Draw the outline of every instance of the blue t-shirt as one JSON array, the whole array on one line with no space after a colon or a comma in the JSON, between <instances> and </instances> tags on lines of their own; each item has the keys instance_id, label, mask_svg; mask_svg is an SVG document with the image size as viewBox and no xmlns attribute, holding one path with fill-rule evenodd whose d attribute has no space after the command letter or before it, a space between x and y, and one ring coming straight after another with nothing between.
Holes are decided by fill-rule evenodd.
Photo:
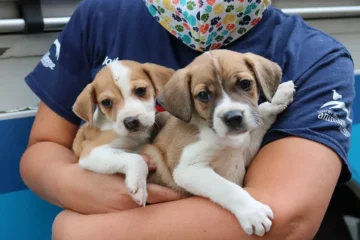
<instances>
[{"instance_id":1,"label":"blue t-shirt","mask_svg":"<svg viewBox=\"0 0 360 240\"><path fill-rule=\"evenodd\" d=\"M264 14L263 19L251 31L225 48L239 52L253 52L278 63L283 70L283 81L294 80L297 87L297 91L294 101L283 114L279 115L278 120L265 136L263 145L287 136L296 136L322 143L337 153L344 162L340 183L349 180L351 176L347 163L352 117L352 104L354 97L354 66L350 55L343 45L328 35L307 25L300 17L283 14L279 9L270 7ZM125 59L160 64L176 70L185 66L201 53L193 50L171 35L151 16L142 0L121 1L117 0L86 0L81 3L74 13L70 21L38 65L24 80L45 104L62 117L75 124L79 124L80 120L72 111L72 107L77 97L87 84L91 82L101 68L115 60Z\"/></svg>"}]
</instances>

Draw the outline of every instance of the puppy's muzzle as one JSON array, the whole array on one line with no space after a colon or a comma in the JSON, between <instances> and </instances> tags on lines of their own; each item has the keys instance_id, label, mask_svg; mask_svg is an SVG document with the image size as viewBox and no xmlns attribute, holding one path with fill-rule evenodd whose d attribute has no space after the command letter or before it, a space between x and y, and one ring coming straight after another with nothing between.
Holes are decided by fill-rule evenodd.
<instances>
[{"instance_id":1,"label":"puppy's muzzle","mask_svg":"<svg viewBox=\"0 0 360 240\"><path fill-rule=\"evenodd\" d=\"M139 130L140 128L140 122L138 118L134 116L129 116L131 117L126 117L123 121L124 125L128 131L133 132L135 132Z\"/></svg>"},{"instance_id":2,"label":"puppy's muzzle","mask_svg":"<svg viewBox=\"0 0 360 240\"><path fill-rule=\"evenodd\" d=\"M230 111L224 114L222 119L224 123L229 129L234 130L239 130L242 128L243 116L241 111Z\"/></svg>"}]
</instances>

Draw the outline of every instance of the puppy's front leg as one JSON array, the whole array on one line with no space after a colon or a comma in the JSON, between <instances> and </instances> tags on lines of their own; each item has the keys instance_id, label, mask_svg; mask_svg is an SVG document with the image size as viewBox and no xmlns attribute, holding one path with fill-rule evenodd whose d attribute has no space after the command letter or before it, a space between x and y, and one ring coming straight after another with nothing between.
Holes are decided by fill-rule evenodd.
<instances>
[{"instance_id":1,"label":"puppy's front leg","mask_svg":"<svg viewBox=\"0 0 360 240\"><path fill-rule=\"evenodd\" d=\"M245 232L250 235L254 233L259 236L263 236L266 232L270 230L272 223L273 213L271 209L267 206L254 199L249 193L239 186L232 182L227 180L219 175L211 168L203 163L199 163L190 165L181 164L175 169L173 174L175 182L181 187L193 194L207 198L218 204L231 212L236 216Z\"/></svg>"},{"instance_id":2,"label":"puppy's front leg","mask_svg":"<svg viewBox=\"0 0 360 240\"><path fill-rule=\"evenodd\" d=\"M293 98L295 93L295 86L293 81L288 81L279 85L279 86L272 99L271 103L267 102L263 103L259 105L259 109L263 122L264 120L264 125L267 129L265 130L268 130L275 121L278 114L279 114L284 111L287 107L287 106L293 102Z\"/></svg>"},{"instance_id":3,"label":"puppy's front leg","mask_svg":"<svg viewBox=\"0 0 360 240\"><path fill-rule=\"evenodd\" d=\"M259 105L259 110L263 123L261 127L254 129L251 133L251 147L255 150L250 158L251 159L253 158L261 144L263 138L266 133L275 121L276 121L277 115L284 111L288 105L292 103L295 90L295 86L293 81L288 81L279 85L279 86L271 102L265 102Z\"/></svg>"},{"instance_id":4,"label":"puppy's front leg","mask_svg":"<svg viewBox=\"0 0 360 240\"><path fill-rule=\"evenodd\" d=\"M105 145L98 147L94 148L87 156L82 157L79 161L79 167L95 172L103 174L109 174L120 173L125 174L125 182L127 190L132 197L134 201L140 205L145 206L147 197L146 180L148 173L148 167L145 161L140 155L113 148L107 145Z\"/></svg>"}]
</instances>

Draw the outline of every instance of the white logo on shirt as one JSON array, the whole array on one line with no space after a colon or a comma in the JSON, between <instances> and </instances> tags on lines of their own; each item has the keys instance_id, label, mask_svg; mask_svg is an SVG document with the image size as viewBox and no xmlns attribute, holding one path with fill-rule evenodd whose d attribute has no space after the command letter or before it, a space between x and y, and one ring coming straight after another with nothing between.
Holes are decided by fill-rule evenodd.
<instances>
[{"instance_id":1,"label":"white logo on shirt","mask_svg":"<svg viewBox=\"0 0 360 240\"><path fill-rule=\"evenodd\" d=\"M52 70L54 69L56 65L53 62L50 58L49 55L50 57L50 53L48 52L42 57L41 61L42 65L46 68L48 67L49 68Z\"/></svg>"},{"instance_id":2,"label":"white logo on shirt","mask_svg":"<svg viewBox=\"0 0 360 240\"><path fill-rule=\"evenodd\" d=\"M118 57L114 59L112 59L107 56L106 57L104 61L103 61L102 65L107 65L111 63L119 60L119 58Z\"/></svg>"},{"instance_id":3,"label":"white logo on shirt","mask_svg":"<svg viewBox=\"0 0 360 240\"><path fill-rule=\"evenodd\" d=\"M57 40L59 39L56 39L53 44L55 45L56 49L55 56L57 60L59 60L60 54L61 45L59 41Z\"/></svg>"},{"instance_id":4,"label":"white logo on shirt","mask_svg":"<svg viewBox=\"0 0 360 240\"><path fill-rule=\"evenodd\" d=\"M44 67L49 68L52 70L54 69L56 65L54 63L51 59L50 56L50 52L48 52L42 57L41 62ZM57 38L53 43L54 46L55 44L55 54L56 60L59 60L60 54L61 45Z\"/></svg>"},{"instance_id":5,"label":"white logo on shirt","mask_svg":"<svg viewBox=\"0 0 360 240\"><path fill-rule=\"evenodd\" d=\"M342 95L341 95L335 91L337 90L332 90L333 94L333 101L330 101L326 103L319 108L322 109L318 111L318 119L320 119L326 121L336 123L339 125L339 130L344 136L349 137L351 135L348 129L349 124L345 121L347 120L350 124L352 123L352 119L350 119L350 112L346 107L344 102L337 100L342 99ZM334 110L346 112L346 120L340 119L334 111ZM324 108L328 108L329 109L324 109Z\"/></svg>"}]
</instances>

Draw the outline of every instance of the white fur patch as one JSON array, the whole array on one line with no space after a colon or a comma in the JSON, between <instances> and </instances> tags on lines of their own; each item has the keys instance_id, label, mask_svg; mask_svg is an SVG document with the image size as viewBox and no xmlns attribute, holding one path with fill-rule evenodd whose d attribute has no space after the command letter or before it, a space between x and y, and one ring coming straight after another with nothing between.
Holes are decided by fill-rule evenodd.
<instances>
[{"instance_id":1,"label":"white fur patch","mask_svg":"<svg viewBox=\"0 0 360 240\"><path fill-rule=\"evenodd\" d=\"M215 111L213 117L213 125L214 129L220 138L221 137L225 137L228 133L229 129L228 128L225 124L222 119L223 117L227 112L236 110L242 112L244 124L246 124L249 128L253 128L258 126L255 124L257 123L252 120L251 109L249 105L244 103L233 101L225 91L223 91L223 97L220 103L216 106Z\"/></svg>"},{"instance_id":2,"label":"white fur patch","mask_svg":"<svg viewBox=\"0 0 360 240\"><path fill-rule=\"evenodd\" d=\"M145 161L139 154L129 153L119 149L113 148L109 145L103 145L93 149L88 156L84 157L79 160L79 166L84 169L103 174L108 174L121 173L126 175L125 184L129 193L132 197L134 201L143 206L145 205L147 197L146 180L148 173L148 167Z\"/></svg>"},{"instance_id":3,"label":"white fur patch","mask_svg":"<svg viewBox=\"0 0 360 240\"><path fill-rule=\"evenodd\" d=\"M214 153L217 149L217 143L219 139L218 138L212 130L206 126L204 126L198 125L200 131L198 135L200 139L195 143L189 145L184 148L179 163L187 165L191 165L193 163L197 163L202 161L199 159L205 159L209 162L210 162ZM206 162L202 163L206 164ZM206 155L207 157L203 156Z\"/></svg>"},{"instance_id":4,"label":"white fur patch","mask_svg":"<svg viewBox=\"0 0 360 240\"><path fill-rule=\"evenodd\" d=\"M108 65L110 68L112 72L113 78L115 83L119 88L122 94L125 99L129 97L130 97L131 92L130 85L130 77L131 69L117 61L115 61Z\"/></svg>"}]
</instances>

